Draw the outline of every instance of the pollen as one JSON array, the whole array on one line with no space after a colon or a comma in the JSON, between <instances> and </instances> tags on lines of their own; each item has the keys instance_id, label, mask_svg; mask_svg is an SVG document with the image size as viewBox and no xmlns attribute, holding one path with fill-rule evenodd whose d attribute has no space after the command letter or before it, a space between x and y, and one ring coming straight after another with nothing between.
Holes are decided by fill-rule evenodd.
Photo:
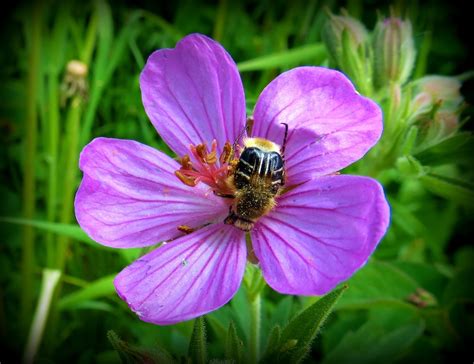
<instances>
[{"instance_id":1,"label":"pollen","mask_svg":"<svg viewBox=\"0 0 474 364\"><path fill-rule=\"evenodd\" d=\"M233 187L228 183L229 179L232 175L238 160L236 153L230 142L226 142L220 155L218 155L217 148L217 143L215 139L211 144L210 150L205 143L190 146L190 155L185 155L179 159L181 166L179 170L175 171L175 175L186 185L193 187L200 183L207 184L214 193L220 196L228 196L233 195Z\"/></svg>"}]
</instances>

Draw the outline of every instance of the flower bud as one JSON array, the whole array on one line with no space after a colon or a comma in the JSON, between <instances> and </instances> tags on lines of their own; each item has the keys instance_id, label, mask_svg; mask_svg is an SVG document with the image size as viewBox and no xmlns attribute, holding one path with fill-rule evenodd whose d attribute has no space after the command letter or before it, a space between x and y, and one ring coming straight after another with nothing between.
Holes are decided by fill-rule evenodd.
<instances>
[{"instance_id":1,"label":"flower bud","mask_svg":"<svg viewBox=\"0 0 474 364\"><path fill-rule=\"evenodd\" d=\"M454 133L458 128L461 106L464 100L460 91L461 83L458 79L453 77L432 75L423 77L414 83L414 97L411 104L411 120L417 122L421 127L422 133L425 137L425 140L438 140Z\"/></svg>"},{"instance_id":2,"label":"flower bud","mask_svg":"<svg viewBox=\"0 0 474 364\"><path fill-rule=\"evenodd\" d=\"M372 72L366 56L368 39L368 33L365 27L362 23L346 14L339 16L330 13L329 18L322 30L322 39L328 49L330 55L338 68L348 75L360 90L364 93L368 93L372 86L372 82L371 78Z\"/></svg>"},{"instance_id":3,"label":"flower bud","mask_svg":"<svg viewBox=\"0 0 474 364\"><path fill-rule=\"evenodd\" d=\"M404 84L408 79L412 71L415 59L416 51L412 34L412 26L410 21L394 17L391 17L378 22L374 32L374 51L375 79L376 85L380 87L388 84L392 82L400 84Z\"/></svg>"},{"instance_id":4,"label":"flower bud","mask_svg":"<svg viewBox=\"0 0 474 364\"><path fill-rule=\"evenodd\" d=\"M434 116L434 123L436 127L439 131L439 136L444 137L453 134L457 130L459 123L459 117L458 113L454 111L441 109Z\"/></svg>"},{"instance_id":5,"label":"flower bud","mask_svg":"<svg viewBox=\"0 0 474 364\"><path fill-rule=\"evenodd\" d=\"M329 19L326 23L322 32L322 38L326 45L331 56L340 68L343 58L343 39L342 41L343 32L347 32L351 44L355 50L366 42L368 35L367 31L363 24L354 18L347 16L338 16L333 14L329 14Z\"/></svg>"},{"instance_id":6,"label":"flower bud","mask_svg":"<svg viewBox=\"0 0 474 364\"><path fill-rule=\"evenodd\" d=\"M440 104L440 108L453 110L459 108L463 101L463 98L460 92L461 87L461 83L458 79L453 77L432 75L433 76L426 76L416 81L414 88L414 92L415 96L413 100L413 107L414 111L418 111L420 108L427 107L431 108L436 104Z\"/></svg>"}]
</instances>

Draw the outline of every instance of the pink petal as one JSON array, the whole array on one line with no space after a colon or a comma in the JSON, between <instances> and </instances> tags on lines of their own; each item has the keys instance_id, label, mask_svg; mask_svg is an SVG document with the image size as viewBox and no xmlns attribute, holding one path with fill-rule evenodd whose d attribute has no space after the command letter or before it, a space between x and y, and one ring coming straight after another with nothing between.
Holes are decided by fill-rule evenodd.
<instances>
[{"instance_id":1,"label":"pink petal","mask_svg":"<svg viewBox=\"0 0 474 364\"><path fill-rule=\"evenodd\" d=\"M345 175L323 177L309 181L284 194L278 202L277 208L258 222L251 234L255 254L259 258L265 280L275 290L282 293L304 295L320 295L329 291L342 281L346 280L365 263L386 231L389 221L389 208L382 189L378 182L370 178Z\"/></svg>"},{"instance_id":2,"label":"pink petal","mask_svg":"<svg viewBox=\"0 0 474 364\"><path fill-rule=\"evenodd\" d=\"M189 144L210 143L215 138L218 143L218 150L221 151L226 141L233 142L244 128L246 118L243 86L235 63L222 46L204 35L192 34L182 39L174 49L166 49L155 51L149 58L140 78L140 82L144 107L155 128L164 140L177 155L181 156L189 153Z\"/></svg>"},{"instance_id":3,"label":"pink petal","mask_svg":"<svg viewBox=\"0 0 474 364\"><path fill-rule=\"evenodd\" d=\"M147 254L119 273L114 282L117 292L137 314L141 320L162 325L167 325L194 318L205 314L222 306L231 299L239 287L244 273L246 261L246 250L244 233L230 226L219 223L204 228L187 236L182 237Z\"/></svg>"},{"instance_id":4,"label":"pink petal","mask_svg":"<svg viewBox=\"0 0 474 364\"><path fill-rule=\"evenodd\" d=\"M341 72L321 67L299 67L284 73L275 79L264 89L257 102L254 113L255 121L252 134L282 144L284 129L283 123L288 123L289 131L285 158L289 185L299 183L313 176L319 176L336 172L361 158L378 140L382 131L382 115L380 107L371 100L358 94L349 80Z\"/></svg>"},{"instance_id":5,"label":"pink petal","mask_svg":"<svg viewBox=\"0 0 474 364\"><path fill-rule=\"evenodd\" d=\"M179 168L178 163L159 151L134 141L104 138L97 138L85 147L80 156L80 167L84 174L82 182L76 195L75 204L76 217L80 225L91 238L107 246L123 248L148 246L163 241L175 238L183 234L177 229L179 225L186 225L195 228L214 221L222 221L227 216L228 208L222 198L217 197L204 186L189 187L183 184L173 173Z\"/></svg>"}]
</instances>

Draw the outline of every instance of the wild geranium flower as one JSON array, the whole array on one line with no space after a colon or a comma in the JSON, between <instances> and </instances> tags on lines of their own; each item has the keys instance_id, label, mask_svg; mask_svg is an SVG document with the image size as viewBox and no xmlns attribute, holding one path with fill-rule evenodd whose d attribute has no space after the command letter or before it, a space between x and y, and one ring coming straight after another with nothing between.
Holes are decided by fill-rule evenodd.
<instances>
[{"instance_id":1,"label":"wild geranium flower","mask_svg":"<svg viewBox=\"0 0 474 364\"><path fill-rule=\"evenodd\" d=\"M235 226L224 223L233 202L226 181L236 166L232 146L239 138L246 125L246 110L243 86L235 63L221 45L203 35L193 34L182 39L175 48L158 50L150 56L140 78L144 107L156 130L180 159L176 161L159 151L134 141L103 138L94 139L81 153L80 166L84 174L75 202L77 220L90 237L104 245L119 248L146 247L162 242L161 246L143 256L119 273L114 282L118 294L143 321L164 325L190 319L219 308L232 298L241 283L247 259L246 233ZM346 77L338 71L320 67L300 67L281 74L266 87L258 99L253 113L254 123L250 136L263 138L281 146L287 123L288 133L284 156L286 181L284 192L276 197L276 206L256 221L250 232L253 252L258 259L265 280L276 291L287 294L304 295L324 294L349 277L366 262L385 232L388 224L389 210L381 185L371 178L336 174L340 170L362 157L379 139L382 129L381 109L372 101L359 95Z\"/></svg>"}]
</instances>

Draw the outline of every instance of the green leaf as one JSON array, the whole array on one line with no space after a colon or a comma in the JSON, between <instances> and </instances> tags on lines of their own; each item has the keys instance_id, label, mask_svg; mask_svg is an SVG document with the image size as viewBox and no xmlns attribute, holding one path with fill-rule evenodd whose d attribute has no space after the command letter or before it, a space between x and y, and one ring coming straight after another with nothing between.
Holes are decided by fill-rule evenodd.
<instances>
[{"instance_id":1,"label":"green leaf","mask_svg":"<svg viewBox=\"0 0 474 364\"><path fill-rule=\"evenodd\" d=\"M262 70L274 68L285 68L294 65L309 61L314 64L317 64L326 57L326 49L324 45L320 43L312 44L299 47L280 53L267 55L238 63L238 68L240 72Z\"/></svg>"},{"instance_id":2,"label":"green leaf","mask_svg":"<svg viewBox=\"0 0 474 364\"><path fill-rule=\"evenodd\" d=\"M439 196L468 207L474 207L474 185L466 181L433 173L422 176L420 179L424 186L431 192Z\"/></svg>"},{"instance_id":3,"label":"green leaf","mask_svg":"<svg viewBox=\"0 0 474 364\"><path fill-rule=\"evenodd\" d=\"M249 338L247 336L250 331L250 326L251 316L249 302L247 298L247 289L242 285L230 303L232 310L232 317L236 325L240 332L245 336L243 337L244 341L248 342Z\"/></svg>"},{"instance_id":4,"label":"green leaf","mask_svg":"<svg viewBox=\"0 0 474 364\"><path fill-rule=\"evenodd\" d=\"M227 334L225 345L225 357L230 361L237 364L240 363L242 358L243 344L242 340L239 338L234 324L231 320Z\"/></svg>"},{"instance_id":5,"label":"green leaf","mask_svg":"<svg viewBox=\"0 0 474 364\"><path fill-rule=\"evenodd\" d=\"M106 334L110 342L119 355L120 359L123 364L149 363L150 364L166 364L177 363L166 350L156 346L153 348L141 348L128 343L120 339L114 331L111 330Z\"/></svg>"},{"instance_id":6,"label":"green leaf","mask_svg":"<svg viewBox=\"0 0 474 364\"><path fill-rule=\"evenodd\" d=\"M405 323L394 328L389 328L383 323L379 323L377 319L371 319L354 332L350 331L341 339L339 343L325 358L323 364L331 364L335 363L340 364L375 363L388 363L393 362L411 346L422 333L424 329L424 323L420 318L414 322Z\"/></svg>"},{"instance_id":7,"label":"green leaf","mask_svg":"<svg viewBox=\"0 0 474 364\"><path fill-rule=\"evenodd\" d=\"M371 260L367 265L357 272L349 282L351 288L341 299L338 304L338 309L348 309L367 308L378 305L392 304L401 305L408 305L405 300L409 297L410 294L414 293L419 286L415 280L392 264L375 260Z\"/></svg>"},{"instance_id":8,"label":"green leaf","mask_svg":"<svg viewBox=\"0 0 474 364\"><path fill-rule=\"evenodd\" d=\"M204 319L202 316L195 319L193 332L191 337L188 352L188 356L190 357L192 364L205 364L207 360L206 335L206 331Z\"/></svg>"},{"instance_id":9,"label":"green leaf","mask_svg":"<svg viewBox=\"0 0 474 364\"><path fill-rule=\"evenodd\" d=\"M79 242L84 243L96 249L98 249L117 252L129 263L137 259L141 253L142 249L140 248L120 249L116 249L108 247L96 242L92 239L78 226L74 224L67 224L50 222L38 220L33 220L18 218L0 218L0 222L3 222L31 226L45 231L54 233L58 235L67 237Z\"/></svg>"},{"instance_id":10,"label":"green leaf","mask_svg":"<svg viewBox=\"0 0 474 364\"><path fill-rule=\"evenodd\" d=\"M448 163L470 163L474 152L474 139L471 133L467 132L463 132L446 138L415 153L415 157L424 165L440 165Z\"/></svg>"},{"instance_id":11,"label":"green leaf","mask_svg":"<svg viewBox=\"0 0 474 364\"><path fill-rule=\"evenodd\" d=\"M228 326L232 320L232 312L231 307L227 305L217 310L212 312L206 315L207 322L211 328L214 332L216 336L221 338L227 335Z\"/></svg>"},{"instance_id":12,"label":"green leaf","mask_svg":"<svg viewBox=\"0 0 474 364\"><path fill-rule=\"evenodd\" d=\"M25 219L19 218L1 218L0 221L10 223L30 226L60 235L68 237L95 247L101 247L104 249L112 250L112 249L98 244L87 236L85 232L78 226L73 224L69 224L55 223L45 221Z\"/></svg>"},{"instance_id":13,"label":"green leaf","mask_svg":"<svg viewBox=\"0 0 474 364\"><path fill-rule=\"evenodd\" d=\"M293 296L287 296L280 300L280 301L275 308L271 315L269 328L273 327L276 325L285 326L289 320L293 305Z\"/></svg>"},{"instance_id":14,"label":"green leaf","mask_svg":"<svg viewBox=\"0 0 474 364\"><path fill-rule=\"evenodd\" d=\"M278 362L287 363L297 363L301 362L310 350L312 342L319 331L322 325L331 312L344 291L347 289L347 286L343 286L324 296L315 303L292 319L288 325L283 330L281 335L278 359Z\"/></svg>"},{"instance_id":15,"label":"green leaf","mask_svg":"<svg viewBox=\"0 0 474 364\"><path fill-rule=\"evenodd\" d=\"M275 353L275 350L277 350L279 346L281 335L281 329L279 325L275 325L270 332L268 339L266 348L264 353L262 357L262 362L266 362L270 361L271 356Z\"/></svg>"},{"instance_id":16,"label":"green leaf","mask_svg":"<svg viewBox=\"0 0 474 364\"><path fill-rule=\"evenodd\" d=\"M472 284L472 280L474 276L474 269L472 266L465 269L462 269L458 271L448 284L443 294L443 300L446 305L452 304L454 301L474 302L474 285Z\"/></svg>"},{"instance_id":17,"label":"green leaf","mask_svg":"<svg viewBox=\"0 0 474 364\"><path fill-rule=\"evenodd\" d=\"M442 297L442 293L449 279L433 265L424 263L418 263L403 261L398 262L393 262L394 266L407 274L417 282L419 286L432 293L439 299Z\"/></svg>"},{"instance_id":18,"label":"green leaf","mask_svg":"<svg viewBox=\"0 0 474 364\"><path fill-rule=\"evenodd\" d=\"M390 199L390 204L392 207L392 216L391 216L393 224L398 228L402 230L411 236L414 237L418 236L422 234L426 231L426 227L424 225L420 220L416 213L412 211L409 207L393 198L394 199Z\"/></svg>"},{"instance_id":19,"label":"green leaf","mask_svg":"<svg viewBox=\"0 0 474 364\"><path fill-rule=\"evenodd\" d=\"M84 302L92 300L98 298L108 296L115 294L115 290L113 282L115 275L108 275L110 276L103 277L91 283L84 288L65 296L59 301L58 305L60 309L72 309L81 308Z\"/></svg>"}]
</instances>

